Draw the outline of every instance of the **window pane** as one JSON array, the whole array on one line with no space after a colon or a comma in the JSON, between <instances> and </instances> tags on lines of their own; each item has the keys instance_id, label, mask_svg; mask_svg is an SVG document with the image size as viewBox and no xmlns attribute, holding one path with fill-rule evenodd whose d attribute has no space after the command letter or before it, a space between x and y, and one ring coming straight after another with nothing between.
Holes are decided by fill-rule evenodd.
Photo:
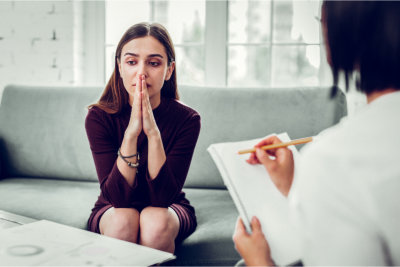
<instances>
[{"instance_id":1,"label":"window pane","mask_svg":"<svg viewBox=\"0 0 400 267\"><path fill-rule=\"evenodd\" d=\"M319 85L319 81L320 53L320 47L317 45L290 45L286 46L274 46L272 53L272 86L308 86Z\"/></svg>"},{"instance_id":2,"label":"window pane","mask_svg":"<svg viewBox=\"0 0 400 267\"><path fill-rule=\"evenodd\" d=\"M274 42L292 42L319 43L319 22L314 17L319 16L320 2L311 0L307 1L298 1L300 0L286 1L280 0L278 1L274 1L274 15L273 30Z\"/></svg>"},{"instance_id":3,"label":"window pane","mask_svg":"<svg viewBox=\"0 0 400 267\"><path fill-rule=\"evenodd\" d=\"M271 2L266 0L260 1L231 0L229 3L229 18L228 22L229 32L229 43L260 43L270 41L270 20Z\"/></svg>"},{"instance_id":4,"label":"window pane","mask_svg":"<svg viewBox=\"0 0 400 267\"><path fill-rule=\"evenodd\" d=\"M106 55L105 62L106 60L105 73L105 80L108 81L112 74L114 70L115 66L115 53L117 45L111 45L106 47Z\"/></svg>"},{"instance_id":5,"label":"window pane","mask_svg":"<svg viewBox=\"0 0 400 267\"><path fill-rule=\"evenodd\" d=\"M205 21L205 0L193 0L189 1L185 0L173 0L171 1L154 1L154 21L158 22L164 25L168 30L174 43L179 44L191 42L204 43Z\"/></svg>"},{"instance_id":6,"label":"window pane","mask_svg":"<svg viewBox=\"0 0 400 267\"><path fill-rule=\"evenodd\" d=\"M177 75L178 84L204 85L205 77L205 73L204 50L203 46L175 46Z\"/></svg>"},{"instance_id":7,"label":"window pane","mask_svg":"<svg viewBox=\"0 0 400 267\"><path fill-rule=\"evenodd\" d=\"M114 64L115 50L120 39L127 29L134 24L150 20L151 10L150 0L130 1L107 0L105 3L105 14L106 12L105 25L106 30L105 37L106 41L105 54L105 72L106 82L108 80L114 70Z\"/></svg>"},{"instance_id":8,"label":"window pane","mask_svg":"<svg viewBox=\"0 0 400 267\"><path fill-rule=\"evenodd\" d=\"M127 1L107 0L105 4L106 16L106 44L118 44L119 40L127 29L134 24L150 20L150 0L131 1Z\"/></svg>"},{"instance_id":9,"label":"window pane","mask_svg":"<svg viewBox=\"0 0 400 267\"><path fill-rule=\"evenodd\" d=\"M178 80L180 83L199 84L204 84L204 51L205 19L205 0L195 0L191 1L181 0L171 0L167 1L161 0L144 0L130 1L106 0L106 47L105 51L106 55L106 79L108 79L114 69L115 48L126 29L136 23L147 21L151 21L160 23L166 27L171 36L172 40L176 47L177 64L178 72ZM189 43L192 44L178 49L177 45Z\"/></svg>"},{"instance_id":10,"label":"window pane","mask_svg":"<svg viewBox=\"0 0 400 267\"><path fill-rule=\"evenodd\" d=\"M270 48L267 46L230 46L228 54L228 86L257 86L264 87L269 86L270 74Z\"/></svg>"}]
</instances>

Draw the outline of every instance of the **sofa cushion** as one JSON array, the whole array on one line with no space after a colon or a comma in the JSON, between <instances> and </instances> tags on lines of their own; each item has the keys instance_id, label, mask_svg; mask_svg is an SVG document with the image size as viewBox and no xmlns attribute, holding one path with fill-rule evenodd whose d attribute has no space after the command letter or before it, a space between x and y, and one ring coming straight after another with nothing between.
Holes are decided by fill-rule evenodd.
<instances>
[{"instance_id":1,"label":"sofa cushion","mask_svg":"<svg viewBox=\"0 0 400 267\"><path fill-rule=\"evenodd\" d=\"M177 246L176 251L177 258L175 264L181 266L200 266L204 265L213 266L232 266L241 258L234 248L232 237L238 215L238 213L227 190L213 189L193 189L185 188L184 190L188 199L195 208L198 224L197 229L188 239L184 240L183 245Z\"/></svg>"},{"instance_id":2,"label":"sofa cushion","mask_svg":"<svg viewBox=\"0 0 400 267\"><path fill-rule=\"evenodd\" d=\"M86 229L86 223L99 192L99 185L94 182L72 181L56 179L35 179L11 177L0 181L0 209L39 220L44 219L79 228ZM234 248L232 237L238 213L227 190L211 189L185 189L187 197L195 208L198 224L196 231L180 245L176 249L177 260L171 264L181 265L215 265L231 266L240 259Z\"/></svg>"},{"instance_id":3,"label":"sofa cushion","mask_svg":"<svg viewBox=\"0 0 400 267\"><path fill-rule=\"evenodd\" d=\"M6 179L0 180L0 210L4 210L9 212L39 220L45 219L83 229L87 229L87 221L100 191L98 183L93 182L73 181L54 179L37 179L11 177Z\"/></svg>"},{"instance_id":4,"label":"sofa cushion","mask_svg":"<svg viewBox=\"0 0 400 267\"><path fill-rule=\"evenodd\" d=\"M216 88L180 86L181 100L196 110L200 113L202 125L198 142L194 154L185 187L225 188L223 182L215 165L206 150L209 145L213 143L235 141L258 138L271 133L287 132L292 139L316 135L321 131L335 124L347 113L345 96L340 91L334 100L329 99L330 88L224 88Z\"/></svg>"}]
</instances>

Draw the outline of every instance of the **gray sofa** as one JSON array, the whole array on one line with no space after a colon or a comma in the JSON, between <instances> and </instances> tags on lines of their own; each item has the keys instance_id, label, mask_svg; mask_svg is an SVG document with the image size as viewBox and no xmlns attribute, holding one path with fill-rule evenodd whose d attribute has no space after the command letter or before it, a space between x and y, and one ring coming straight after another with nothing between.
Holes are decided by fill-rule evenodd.
<instances>
[{"instance_id":1,"label":"gray sofa","mask_svg":"<svg viewBox=\"0 0 400 267\"><path fill-rule=\"evenodd\" d=\"M87 113L87 105L96 101L103 90L103 87L55 87L10 85L4 89L0 111L0 167L2 178L0 182L0 209L36 219L45 219L80 228L85 229L88 217L100 191L93 162L84 127L84 120ZM345 99L342 93L333 101L329 100L329 88L296 88L262 89L251 88L233 89L180 86L181 100L198 111L202 118L202 128L184 190L197 211L198 229L176 249L177 260L169 264L182 265L233 265L240 257L236 252L231 238L238 214L217 170L206 150L211 143L227 141L235 141L260 137L273 132L279 133L285 131L293 138L311 136L336 123L347 112Z\"/></svg>"}]
</instances>

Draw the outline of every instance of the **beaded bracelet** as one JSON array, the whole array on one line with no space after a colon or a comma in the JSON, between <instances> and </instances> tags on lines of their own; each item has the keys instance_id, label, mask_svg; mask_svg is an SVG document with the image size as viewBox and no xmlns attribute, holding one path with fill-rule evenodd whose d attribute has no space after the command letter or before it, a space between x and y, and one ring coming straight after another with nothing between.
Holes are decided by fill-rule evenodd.
<instances>
[{"instance_id":1,"label":"beaded bracelet","mask_svg":"<svg viewBox=\"0 0 400 267\"><path fill-rule=\"evenodd\" d=\"M123 156L120 151L120 147L118 151L119 154L118 155L122 158L127 159L125 158L139 157L139 153L138 152L132 155L128 156Z\"/></svg>"},{"instance_id":2,"label":"beaded bracelet","mask_svg":"<svg viewBox=\"0 0 400 267\"><path fill-rule=\"evenodd\" d=\"M117 153L119 157L123 159L123 161L125 161L129 167L134 168L140 167L139 166L139 160L140 158L139 153L134 154L130 156L123 156L120 151L120 149L118 149L118 153ZM137 162L135 163L127 161L126 158L131 158L133 157L137 157Z\"/></svg>"}]
</instances>

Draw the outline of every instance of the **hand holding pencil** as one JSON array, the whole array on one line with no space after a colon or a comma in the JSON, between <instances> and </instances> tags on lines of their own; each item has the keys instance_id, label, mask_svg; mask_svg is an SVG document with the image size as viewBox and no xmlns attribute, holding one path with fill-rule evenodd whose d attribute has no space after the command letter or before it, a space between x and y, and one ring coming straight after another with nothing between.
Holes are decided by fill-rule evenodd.
<instances>
[{"instance_id":1,"label":"hand holding pencil","mask_svg":"<svg viewBox=\"0 0 400 267\"><path fill-rule=\"evenodd\" d=\"M287 142L283 142L271 144L259 147L262 149L265 150L277 149L276 148L291 146L289 145L295 145L307 143L312 141L313 139L313 137L305 137L307 138L302 138L294 140ZM247 149L238 151L238 154L242 154L255 152L256 150L256 148L251 148L253 149Z\"/></svg>"},{"instance_id":2,"label":"hand holding pencil","mask_svg":"<svg viewBox=\"0 0 400 267\"><path fill-rule=\"evenodd\" d=\"M241 151L238 153L251 153L249 159L245 160L250 164L262 164L266 169L270 177L279 190L283 195L287 196L290 190L294 174L294 163L292 151L286 146L310 142L312 137L302 139L294 140L284 143L276 136L271 136L261 141L255 145L255 148ZM275 158L271 158L272 155Z\"/></svg>"}]
</instances>

